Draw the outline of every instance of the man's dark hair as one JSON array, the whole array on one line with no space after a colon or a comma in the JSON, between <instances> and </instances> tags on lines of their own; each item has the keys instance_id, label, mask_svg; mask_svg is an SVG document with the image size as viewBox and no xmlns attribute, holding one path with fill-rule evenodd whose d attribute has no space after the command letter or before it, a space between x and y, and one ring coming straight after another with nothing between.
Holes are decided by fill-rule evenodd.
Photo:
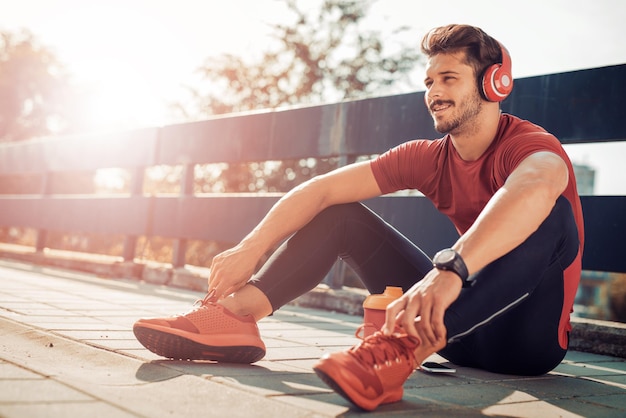
<instances>
[{"instance_id":1,"label":"man's dark hair","mask_svg":"<svg viewBox=\"0 0 626 418\"><path fill-rule=\"evenodd\" d=\"M431 57L441 53L455 53L459 51L465 51L465 63L473 67L475 73L478 79L481 77L487 67L493 64L502 63L502 53L500 45L497 40L485 33L482 29L470 25L453 24L432 29L424 36L421 46L422 51L427 57Z\"/></svg>"}]
</instances>

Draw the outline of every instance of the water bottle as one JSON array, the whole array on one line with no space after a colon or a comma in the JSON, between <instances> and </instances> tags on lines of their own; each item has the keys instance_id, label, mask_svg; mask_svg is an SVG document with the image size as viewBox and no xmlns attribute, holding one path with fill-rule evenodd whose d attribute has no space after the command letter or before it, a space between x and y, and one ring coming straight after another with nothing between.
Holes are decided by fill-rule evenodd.
<instances>
[{"instance_id":1,"label":"water bottle","mask_svg":"<svg viewBox=\"0 0 626 418\"><path fill-rule=\"evenodd\" d=\"M402 287L387 286L385 290L382 294L373 294L368 296L363 303L364 313L363 338L364 338L380 330L385 322L386 307L392 302L403 295Z\"/></svg>"}]
</instances>

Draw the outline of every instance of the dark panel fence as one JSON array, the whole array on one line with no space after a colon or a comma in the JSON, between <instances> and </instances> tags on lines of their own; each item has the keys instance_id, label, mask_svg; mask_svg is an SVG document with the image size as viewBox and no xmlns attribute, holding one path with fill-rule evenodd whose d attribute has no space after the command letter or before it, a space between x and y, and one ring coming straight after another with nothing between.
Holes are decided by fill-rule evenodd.
<instances>
[{"instance_id":1,"label":"dark panel fence","mask_svg":"<svg viewBox=\"0 0 626 418\"><path fill-rule=\"evenodd\" d=\"M257 223L279 197L275 194L228 194L194 195L192 188L194 165L218 162L243 162L318 157L341 157L350 162L357 156L376 154L409 139L437 137L424 104L422 92L295 109L226 116L198 122L88 137L63 137L0 145L0 176L37 175L41 180L39 193L25 195L0 195L0 227L28 227L38 231L36 251L46 248L48 232L118 234L125 236L124 260L133 261L138 236L157 236L175 239L173 266L185 265L185 243L189 240L237 242ZM565 143L626 140L625 112L622 98L626 96L626 65L518 79L513 95L502 104L504 110L543 125ZM626 196L589 196L582 199L588 238L583 263L587 270L626 272ZM379 197L366 203L410 237L430 255L453 242L457 236L450 223L423 197ZM132 173L131 193L121 196L79 195L59 195L50 193L50 177L56 172L95 170L103 168L124 168ZM178 196L147 196L143 189L146 169L160 164L182 165L184 173Z\"/></svg>"}]
</instances>

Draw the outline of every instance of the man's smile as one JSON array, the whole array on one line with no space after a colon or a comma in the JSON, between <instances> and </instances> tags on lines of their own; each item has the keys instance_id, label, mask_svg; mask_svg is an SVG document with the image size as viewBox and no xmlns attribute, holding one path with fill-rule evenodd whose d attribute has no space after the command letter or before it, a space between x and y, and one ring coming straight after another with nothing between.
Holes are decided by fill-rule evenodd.
<instances>
[{"instance_id":1,"label":"man's smile","mask_svg":"<svg viewBox=\"0 0 626 418\"><path fill-rule=\"evenodd\" d=\"M449 101L434 101L430 106L430 110L432 114L437 114L442 112L448 109L453 106L453 102Z\"/></svg>"}]
</instances>

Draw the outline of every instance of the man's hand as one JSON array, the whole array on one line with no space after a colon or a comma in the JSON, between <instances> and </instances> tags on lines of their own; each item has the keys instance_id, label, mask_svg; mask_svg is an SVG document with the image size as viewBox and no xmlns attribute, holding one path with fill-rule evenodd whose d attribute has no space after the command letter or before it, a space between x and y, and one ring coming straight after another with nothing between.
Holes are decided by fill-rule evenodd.
<instances>
[{"instance_id":1,"label":"man's hand","mask_svg":"<svg viewBox=\"0 0 626 418\"><path fill-rule=\"evenodd\" d=\"M208 283L208 288L209 292L215 291L215 296L219 299L229 295L243 287L249 280L254 272L257 263L258 257L254 254L244 248L243 245L240 244L215 256L212 261Z\"/></svg>"},{"instance_id":2,"label":"man's hand","mask_svg":"<svg viewBox=\"0 0 626 418\"><path fill-rule=\"evenodd\" d=\"M440 344L447 334L443 319L445 311L458 297L462 288L462 283L459 277L453 272L433 269L428 274L401 297L388 306L386 312L386 321L382 331L388 335L392 334L396 325L400 325L410 335L417 337L433 346Z\"/></svg>"}]
</instances>

